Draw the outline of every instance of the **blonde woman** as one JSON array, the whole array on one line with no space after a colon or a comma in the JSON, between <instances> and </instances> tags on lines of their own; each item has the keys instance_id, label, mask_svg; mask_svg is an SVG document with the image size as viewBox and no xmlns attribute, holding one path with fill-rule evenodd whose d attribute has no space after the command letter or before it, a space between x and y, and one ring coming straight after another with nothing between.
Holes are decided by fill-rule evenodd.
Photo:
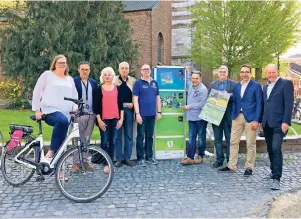
<instances>
[{"instance_id":1,"label":"blonde woman","mask_svg":"<svg viewBox=\"0 0 301 219\"><path fill-rule=\"evenodd\" d=\"M39 120L41 119L43 114L46 115L45 122L49 125L54 127L53 130L51 139L50 150L46 153L46 158L52 158L54 154L59 148L66 136L69 124L70 117L69 112L75 109L77 107L72 102L64 100L64 97L74 98L77 99L78 95L74 82L73 78L69 76L68 71L68 67L67 58L63 55L57 55L52 62L50 69L41 74L37 82L33 91L32 106L32 110L35 111L36 119Z\"/></svg>"},{"instance_id":2,"label":"blonde woman","mask_svg":"<svg viewBox=\"0 0 301 219\"><path fill-rule=\"evenodd\" d=\"M105 67L101 72L100 80L102 84L99 89L99 91L96 100L96 108L95 106L97 122L101 133L101 148L105 150L113 160L114 156L114 152L116 143L117 134L117 130L122 126L124 117L123 104L121 99L121 95L119 95L119 88L113 84L113 80L115 76L115 71L110 67ZM104 172L107 173L110 171L108 165L104 162Z\"/></svg>"}]
</instances>

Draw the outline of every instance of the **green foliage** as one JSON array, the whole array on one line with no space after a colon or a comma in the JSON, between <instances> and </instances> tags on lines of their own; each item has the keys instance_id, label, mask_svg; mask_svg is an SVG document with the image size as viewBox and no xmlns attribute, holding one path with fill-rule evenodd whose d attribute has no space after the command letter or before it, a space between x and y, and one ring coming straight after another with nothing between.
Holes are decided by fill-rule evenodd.
<instances>
[{"instance_id":1,"label":"green foliage","mask_svg":"<svg viewBox=\"0 0 301 219\"><path fill-rule=\"evenodd\" d=\"M111 66L116 69L121 61L132 61L136 60L137 54L137 48L130 38L131 34L129 26L129 21L125 19L122 13L123 7L122 2L110 1L28 1L24 15L7 10L4 12L4 16L8 18L8 27L2 30L1 37L3 52L3 57L4 69L11 77L16 78L22 76L28 90L31 90L40 74L50 68L51 62L55 55L59 54L63 54L68 57L69 67L71 75L77 75L77 66L79 62L84 60L91 62L91 76L98 79L101 69L107 66Z\"/></svg>"},{"instance_id":2,"label":"green foliage","mask_svg":"<svg viewBox=\"0 0 301 219\"><path fill-rule=\"evenodd\" d=\"M26 100L23 97L21 84L16 83L12 81L6 80L8 81L2 82L0 84L0 98L3 99L8 99L9 101L10 102L2 107L2 108L11 109L27 109L31 108L31 104Z\"/></svg>"},{"instance_id":3,"label":"green foliage","mask_svg":"<svg viewBox=\"0 0 301 219\"><path fill-rule=\"evenodd\" d=\"M274 57L283 53L297 41L299 32L298 28L301 20L300 11L300 5L298 1L200 1L191 9L193 21L195 29L192 50L192 59L202 64L205 64L215 68L223 64L229 65L230 73L238 66L244 63L249 63L260 72L257 77L261 76L260 70L264 65L273 61Z\"/></svg>"}]
</instances>

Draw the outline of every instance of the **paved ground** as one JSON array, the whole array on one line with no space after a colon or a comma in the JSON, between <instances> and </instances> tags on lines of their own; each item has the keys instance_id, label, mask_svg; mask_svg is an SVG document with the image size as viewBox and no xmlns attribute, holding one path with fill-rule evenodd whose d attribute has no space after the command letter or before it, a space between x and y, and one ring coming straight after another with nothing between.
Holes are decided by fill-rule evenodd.
<instances>
[{"instance_id":1,"label":"paved ground","mask_svg":"<svg viewBox=\"0 0 301 219\"><path fill-rule=\"evenodd\" d=\"M82 204L74 203L64 198L56 187L52 176L41 183L33 180L18 189L10 186L0 178L0 214L2 218L19 217L52 217L65 218L70 217L74 218L107 217L145 217L149 218L174 217L208 217L212 218L241 217L264 217L266 213L265 204L278 194L289 190L301 187L301 154L285 154L285 160L282 187L282 191L271 191L269 187L269 180L262 179L268 172L269 163L266 154L260 154L256 162L256 169L252 177L246 178L242 176L244 157L240 155L238 173L221 174L212 168L213 158L208 158L203 164L192 166L182 166L176 161L160 161L159 166L136 167L130 168L124 166L116 170L112 185L105 195L92 203Z\"/></svg>"}]
</instances>

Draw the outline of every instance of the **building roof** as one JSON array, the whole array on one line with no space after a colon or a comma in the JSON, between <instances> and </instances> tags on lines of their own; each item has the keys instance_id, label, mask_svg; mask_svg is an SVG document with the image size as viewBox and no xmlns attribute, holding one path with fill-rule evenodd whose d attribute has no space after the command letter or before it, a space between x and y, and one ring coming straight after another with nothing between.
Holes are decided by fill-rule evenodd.
<instances>
[{"instance_id":1,"label":"building roof","mask_svg":"<svg viewBox=\"0 0 301 219\"><path fill-rule=\"evenodd\" d=\"M142 11L148 11L153 9L160 1L160 0L142 1L131 1L125 0L123 1L124 5L124 12Z\"/></svg>"},{"instance_id":2,"label":"building roof","mask_svg":"<svg viewBox=\"0 0 301 219\"><path fill-rule=\"evenodd\" d=\"M301 58L301 54L295 54L288 57L289 58Z\"/></svg>"}]
</instances>

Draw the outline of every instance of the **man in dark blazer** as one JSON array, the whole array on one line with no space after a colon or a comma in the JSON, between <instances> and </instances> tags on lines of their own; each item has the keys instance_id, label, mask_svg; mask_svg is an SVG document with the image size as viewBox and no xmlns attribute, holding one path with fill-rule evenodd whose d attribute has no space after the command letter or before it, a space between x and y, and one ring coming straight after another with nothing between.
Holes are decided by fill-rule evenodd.
<instances>
[{"instance_id":1,"label":"man in dark blazer","mask_svg":"<svg viewBox=\"0 0 301 219\"><path fill-rule=\"evenodd\" d=\"M83 101L86 105L84 112L88 115L83 115L78 118L78 123L79 127L80 137L83 140L90 140L91 134L92 134L95 122L95 94L98 88L97 82L93 79L89 77L90 71L90 66L89 62L84 61L79 63L78 68L79 76L75 77L74 80L75 86L77 90L79 99L83 99ZM73 162L72 171L76 172L80 171L80 167L79 162L78 155L75 154ZM84 154L84 159L85 165L87 170L92 170L92 165L87 162L87 158L88 154Z\"/></svg>"},{"instance_id":2,"label":"man in dark blazer","mask_svg":"<svg viewBox=\"0 0 301 219\"><path fill-rule=\"evenodd\" d=\"M229 161L227 166L219 170L219 172L235 172L238 160L239 144L242 134L245 130L246 137L247 149L247 159L245 165L245 169L244 176L251 176L253 171L255 162L256 154L256 139L258 126L261 121L262 111L262 88L260 84L255 81L251 79L252 74L250 65L246 64L241 66L240 71L241 83L237 83L234 87L233 95L232 112L231 116L232 120L231 136L230 145L230 156Z\"/></svg>"},{"instance_id":3,"label":"man in dark blazer","mask_svg":"<svg viewBox=\"0 0 301 219\"><path fill-rule=\"evenodd\" d=\"M291 123L292 114L294 98L294 91L293 84L290 80L286 80L279 77L279 71L276 65L272 64L268 64L265 69L266 75L268 82L263 88L264 111L263 116L262 123L270 161L270 167L271 171L270 178L274 180L270 188L273 190L280 190L280 179L282 175L282 164L283 166L282 147L283 139L286 134Z\"/></svg>"},{"instance_id":4,"label":"man in dark blazer","mask_svg":"<svg viewBox=\"0 0 301 219\"><path fill-rule=\"evenodd\" d=\"M216 160L214 164L213 165L214 168L217 168L223 165L225 157L224 155L223 148L223 135L225 136L226 144L226 158L227 162L229 161L230 149L230 137L232 121L231 119L232 101L232 95L228 103L225 114L224 115L219 126L212 124L214 135L214 141L216 153ZM228 70L227 66L220 66L219 70L218 71L218 80L212 82L209 87L209 90L208 94L210 93L211 89L213 89L231 94L233 93L234 87L236 83L228 78Z\"/></svg>"}]
</instances>

